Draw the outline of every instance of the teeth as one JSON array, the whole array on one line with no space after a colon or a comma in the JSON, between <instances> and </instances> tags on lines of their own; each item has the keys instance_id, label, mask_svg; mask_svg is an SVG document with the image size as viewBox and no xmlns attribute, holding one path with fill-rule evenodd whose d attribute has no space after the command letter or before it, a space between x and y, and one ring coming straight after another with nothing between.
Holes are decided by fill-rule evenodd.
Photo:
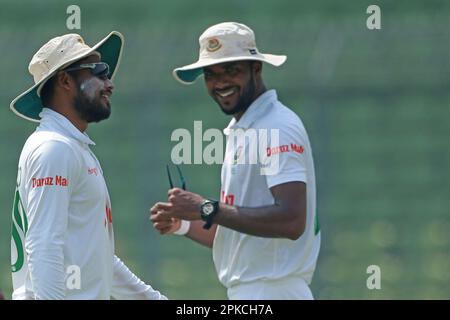
<instances>
[{"instance_id":1,"label":"teeth","mask_svg":"<svg viewBox=\"0 0 450 320\"><path fill-rule=\"evenodd\" d=\"M219 93L221 92L217 92L219 96L223 97L223 98L228 96L234 93L234 89L230 89L232 90L229 90L225 92Z\"/></svg>"}]
</instances>

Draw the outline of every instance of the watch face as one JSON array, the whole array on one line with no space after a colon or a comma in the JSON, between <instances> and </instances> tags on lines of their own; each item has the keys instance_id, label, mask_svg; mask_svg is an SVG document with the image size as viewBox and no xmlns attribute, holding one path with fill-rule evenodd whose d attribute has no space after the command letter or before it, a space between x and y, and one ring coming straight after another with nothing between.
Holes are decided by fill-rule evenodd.
<instances>
[{"instance_id":1,"label":"watch face","mask_svg":"<svg viewBox=\"0 0 450 320\"><path fill-rule=\"evenodd\" d=\"M214 207L212 203L205 203L203 207L203 212L205 215L209 215L214 211Z\"/></svg>"}]
</instances>

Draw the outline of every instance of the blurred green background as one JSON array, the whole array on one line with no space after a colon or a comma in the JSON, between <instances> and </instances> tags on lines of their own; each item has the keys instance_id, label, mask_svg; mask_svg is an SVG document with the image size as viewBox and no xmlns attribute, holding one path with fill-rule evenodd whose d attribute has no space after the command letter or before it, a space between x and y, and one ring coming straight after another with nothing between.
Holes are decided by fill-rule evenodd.
<instances>
[{"instance_id":1,"label":"blurred green background","mask_svg":"<svg viewBox=\"0 0 450 320\"><path fill-rule=\"evenodd\" d=\"M89 44L94 44L112 30L119 30L125 35L126 41L122 63L116 78L112 117L107 121L89 126L88 133L97 144L93 149L102 163L112 199L117 253L135 273L173 299L219 299L227 296L216 277L210 251L182 237L158 235L148 220L148 208L157 201L165 199L168 186L164 165L170 161L170 152L175 143L170 141L171 132L177 128L188 128L192 133L194 120L202 120L204 129L225 127L230 119L222 114L207 94L201 80L193 86L182 86L171 77L172 68L196 61L198 52L198 36L210 25L225 21L238 21L249 25L255 32L261 52L287 54L287 63L278 69L266 66L263 73L267 86L277 89L281 100L300 115L309 133L314 153L317 177L319 214L322 228L322 248L311 289L317 299L450 299L450 150L448 140L450 136L450 1L407 1L325 0L309 1L269 0L247 1L236 0L220 1L181 0L175 1L30 1L0 0L0 257L0 288L9 299L11 295L10 254L10 218L18 159L23 144L36 125L19 118L9 111L9 102L32 84L32 80L27 71L28 62L40 46L52 37L70 32L80 32ZM211 197L218 197L220 181L220 165L185 165L183 169L189 189ZM372 32L366 28L366 7L377 3L382 9L382 30ZM77 3L81 8L81 30L66 30L66 7ZM368 290L366 268L373 264L381 266L382 290Z\"/></svg>"}]
</instances>

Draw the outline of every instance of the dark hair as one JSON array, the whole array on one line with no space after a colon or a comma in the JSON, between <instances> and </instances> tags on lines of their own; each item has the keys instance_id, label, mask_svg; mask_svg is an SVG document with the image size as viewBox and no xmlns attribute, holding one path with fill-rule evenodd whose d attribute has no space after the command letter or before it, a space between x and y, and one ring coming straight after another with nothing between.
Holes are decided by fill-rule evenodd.
<instances>
[{"instance_id":1,"label":"dark hair","mask_svg":"<svg viewBox=\"0 0 450 320\"><path fill-rule=\"evenodd\" d=\"M41 90L41 100L43 105L45 106L49 106L53 97L53 91L54 85L56 81L57 77L56 74L49 79L47 81L44 85Z\"/></svg>"}]
</instances>

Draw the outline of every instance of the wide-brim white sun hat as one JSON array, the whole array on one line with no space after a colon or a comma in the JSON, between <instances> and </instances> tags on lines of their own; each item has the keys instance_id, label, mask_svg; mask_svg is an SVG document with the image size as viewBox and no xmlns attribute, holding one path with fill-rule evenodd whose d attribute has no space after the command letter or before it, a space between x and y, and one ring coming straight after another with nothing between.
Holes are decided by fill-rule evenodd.
<instances>
[{"instance_id":1,"label":"wide-brim white sun hat","mask_svg":"<svg viewBox=\"0 0 450 320\"><path fill-rule=\"evenodd\" d=\"M256 45L254 32L246 25L234 22L226 22L210 26L199 38L199 43L200 47L198 60L196 62L173 70L173 76L179 81L184 84L192 84L203 72L203 68L207 66L228 62L244 60L255 60L265 62L278 67L286 61L287 57L284 55L279 55L260 53Z\"/></svg>"},{"instance_id":2,"label":"wide-brim white sun hat","mask_svg":"<svg viewBox=\"0 0 450 320\"><path fill-rule=\"evenodd\" d=\"M10 105L10 109L19 116L30 121L39 122L40 120L39 114L42 110L44 106L41 100L40 93L45 83L60 70L79 60L94 54L99 56L102 62L106 62L110 68L110 73L108 77L112 80L119 66L123 49L124 37L120 32L112 31L109 35L92 47L88 46L80 35L76 34L68 34L53 38L40 48L33 57L29 65L28 69L34 80L34 85L14 99Z\"/></svg>"}]
</instances>

